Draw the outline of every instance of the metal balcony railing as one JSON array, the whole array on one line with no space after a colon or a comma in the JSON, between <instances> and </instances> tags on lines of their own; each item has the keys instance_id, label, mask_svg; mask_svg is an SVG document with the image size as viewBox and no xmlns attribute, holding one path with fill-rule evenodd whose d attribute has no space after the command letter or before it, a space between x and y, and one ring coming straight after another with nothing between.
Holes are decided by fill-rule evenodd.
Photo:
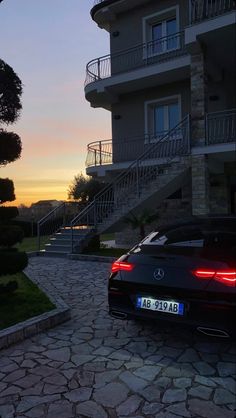
<instances>
[{"instance_id":1,"label":"metal balcony railing","mask_svg":"<svg viewBox=\"0 0 236 418\"><path fill-rule=\"evenodd\" d=\"M172 134L167 131L160 132L154 135L146 135L129 138L125 138L117 140L105 140L92 142L88 144L87 151L86 166L88 167L101 166L118 162L134 161L138 156L144 153L157 142L162 138L166 136L166 139L159 148L159 158L168 157L171 152L173 147L183 138L184 134L181 129L175 130ZM168 142L171 141L171 147Z\"/></svg>"},{"instance_id":2,"label":"metal balcony railing","mask_svg":"<svg viewBox=\"0 0 236 418\"><path fill-rule=\"evenodd\" d=\"M190 0L190 23L193 24L200 22L204 20L210 19L215 17L229 12L233 10L236 10L236 4L235 0Z\"/></svg>"},{"instance_id":3,"label":"metal balcony railing","mask_svg":"<svg viewBox=\"0 0 236 418\"><path fill-rule=\"evenodd\" d=\"M166 137L166 141L171 141L171 148L169 143L164 141L163 142L161 148L159 145L159 158L168 157L168 153L172 153L172 149L184 135L180 128L166 136L169 133L165 131L154 135L148 135L112 140L113 139L96 141L89 143L87 147L86 167L91 167L102 166L119 162L123 162L132 161L149 149L154 143L159 141L159 138ZM206 114L205 122L206 130L206 145L225 143L236 142L236 109L222 111Z\"/></svg>"},{"instance_id":4,"label":"metal balcony railing","mask_svg":"<svg viewBox=\"0 0 236 418\"><path fill-rule=\"evenodd\" d=\"M111 77L111 76L126 72L152 64L164 62L187 53L184 41L184 32L180 32L161 39L142 44L115 54L109 55L94 59L87 64L85 86L99 80Z\"/></svg>"},{"instance_id":5,"label":"metal balcony railing","mask_svg":"<svg viewBox=\"0 0 236 418\"><path fill-rule=\"evenodd\" d=\"M232 110L227 110L219 112L209 113L206 116L206 141L207 145L236 142L236 109L230 109Z\"/></svg>"}]
</instances>

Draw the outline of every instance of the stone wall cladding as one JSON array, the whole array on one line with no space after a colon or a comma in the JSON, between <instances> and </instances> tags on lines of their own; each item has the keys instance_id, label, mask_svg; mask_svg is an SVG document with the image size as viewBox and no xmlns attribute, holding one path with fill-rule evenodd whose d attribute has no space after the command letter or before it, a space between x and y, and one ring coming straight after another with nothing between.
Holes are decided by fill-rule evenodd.
<instances>
[{"instance_id":1,"label":"stone wall cladding","mask_svg":"<svg viewBox=\"0 0 236 418\"><path fill-rule=\"evenodd\" d=\"M193 214L194 216L205 215L209 214L209 177L207 159L206 155L199 155L195 156L192 156L192 202Z\"/></svg>"},{"instance_id":2,"label":"stone wall cladding","mask_svg":"<svg viewBox=\"0 0 236 418\"><path fill-rule=\"evenodd\" d=\"M30 278L30 280L33 282L45 293L56 307L56 308L50 311L24 321L0 331L0 349L6 348L11 345L37 334L45 330L53 327L70 319L71 315L70 313L70 309L63 299L55 294L55 289L50 285L50 281L46 285L42 285L39 280L35 279L30 273L30 269L28 267L24 273Z\"/></svg>"},{"instance_id":3,"label":"stone wall cladding","mask_svg":"<svg viewBox=\"0 0 236 418\"><path fill-rule=\"evenodd\" d=\"M228 214L229 212L229 202L228 189L227 176L224 174L211 174L210 177L210 185L211 183L210 192L210 212L213 214Z\"/></svg>"},{"instance_id":4,"label":"stone wall cladding","mask_svg":"<svg viewBox=\"0 0 236 418\"><path fill-rule=\"evenodd\" d=\"M205 65L205 61L204 54L201 48L201 46L196 44L193 51L191 51L191 65L190 69L191 73L191 114L192 142L193 147L197 145L200 146L205 145L205 123L206 101L206 88L207 84L206 79Z\"/></svg>"}]
</instances>

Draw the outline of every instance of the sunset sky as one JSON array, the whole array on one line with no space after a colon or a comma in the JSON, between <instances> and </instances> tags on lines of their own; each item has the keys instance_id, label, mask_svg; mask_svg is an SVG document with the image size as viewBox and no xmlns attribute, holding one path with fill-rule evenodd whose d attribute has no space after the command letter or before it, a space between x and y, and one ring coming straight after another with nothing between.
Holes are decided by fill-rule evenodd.
<instances>
[{"instance_id":1,"label":"sunset sky","mask_svg":"<svg viewBox=\"0 0 236 418\"><path fill-rule=\"evenodd\" d=\"M84 97L84 84L86 63L92 59L104 55L109 52L109 43L108 34L97 27L90 17L90 10L94 0L4 0L0 6L0 57L10 65L22 80L23 86L23 93L22 100L23 108L20 119L14 125L10 125L6 128L15 132L21 136L23 147L21 159L0 169L0 177L4 178L9 177L14 181L17 200L11 203L15 205L24 204L29 205L33 202L44 199L67 199L67 189L76 174L85 170L86 146L91 141L110 138L110 113L102 109L92 109Z\"/></svg>"}]
</instances>

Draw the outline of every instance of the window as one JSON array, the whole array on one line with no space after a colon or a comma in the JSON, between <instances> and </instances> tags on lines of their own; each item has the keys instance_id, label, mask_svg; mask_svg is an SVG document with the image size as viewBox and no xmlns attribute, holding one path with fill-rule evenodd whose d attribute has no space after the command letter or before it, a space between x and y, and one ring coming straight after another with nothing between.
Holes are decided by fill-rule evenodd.
<instances>
[{"instance_id":1,"label":"window","mask_svg":"<svg viewBox=\"0 0 236 418\"><path fill-rule=\"evenodd\" d=\"M165 53L179 48L179 10L178 6L172 8L164 10L153 15L148 16L143 19L144 41L145 46L146 44L146 57Z\"/></svg>"},{"instance_id":2,"label":"window","mask_svg":"<svg viewBox=\"0 0 236 418\"><path fill-rule=\"evenodd\" d=\"M177 30L177 25L176 18L171 19L166 21L163 21L160 23L152 25L151 29L152 37L151 36L150 51L154 54L158 54L166 52L170 50L177 49L178 44L177 43L177 38L176 34Z\"/></svg>"},{"instance_id":3,"label":"window","mask_svg":"<svg viewBox=\"0 0 236 418\"><path fill-rule=\"evenodd\" d=\"M163 99L156 101L146 102L146 134L154 138L159 138L165 135L169 131L176 127L181 120L181 113L180 98L177 96L173 96L175 97ZM182 134L174 131L173 136L175 138Z\"/></svg>"},{"instance_id":4,"label":"window","mask_svg":"<svg viewBox=\"0 0 236 418\"><path fill-rule=\"evenodd\" d=\"M175 127L179 122L179 110L178 101L173 103L162 105L158 105L154 106L154 134L157 134L157 136L161 135L163 132L167 132Z\"/></svg>"},{"instance_id":5,"label":"window","mask_svg":"<svg viewBox=\"0 0 236 418\"><path fill-rule=\"evenodd\" d=\"M173 228L150 234L143 243L144 244L149 245L171 247L173 246L178 247L195 247L215 250L218 249L222 250L225 249L235 249L236 243L235 220L233 229L223 218L222 220L216 222L206 221L201 224L180 226L173 227Z\"/></svg>"}]
</instances>

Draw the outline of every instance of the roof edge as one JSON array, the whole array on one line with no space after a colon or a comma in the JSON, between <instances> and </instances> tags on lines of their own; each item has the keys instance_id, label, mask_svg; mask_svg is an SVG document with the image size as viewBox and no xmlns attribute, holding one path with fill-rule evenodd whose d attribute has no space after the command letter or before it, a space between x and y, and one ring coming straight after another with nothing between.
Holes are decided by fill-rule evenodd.
<instances>
[{"instance_id":1,"label":"roof edge","mask_svg":"<svg viewBox=\"0 0 236 418\"><path fill-rule=\"evenodd\" d=\"M104 0L99 3L93 6L90 12L90 14L93 20L94 20L94 15L95 17L96 12L104 7L108 6L120 0Z\"/></svg>"}]
</instances>

